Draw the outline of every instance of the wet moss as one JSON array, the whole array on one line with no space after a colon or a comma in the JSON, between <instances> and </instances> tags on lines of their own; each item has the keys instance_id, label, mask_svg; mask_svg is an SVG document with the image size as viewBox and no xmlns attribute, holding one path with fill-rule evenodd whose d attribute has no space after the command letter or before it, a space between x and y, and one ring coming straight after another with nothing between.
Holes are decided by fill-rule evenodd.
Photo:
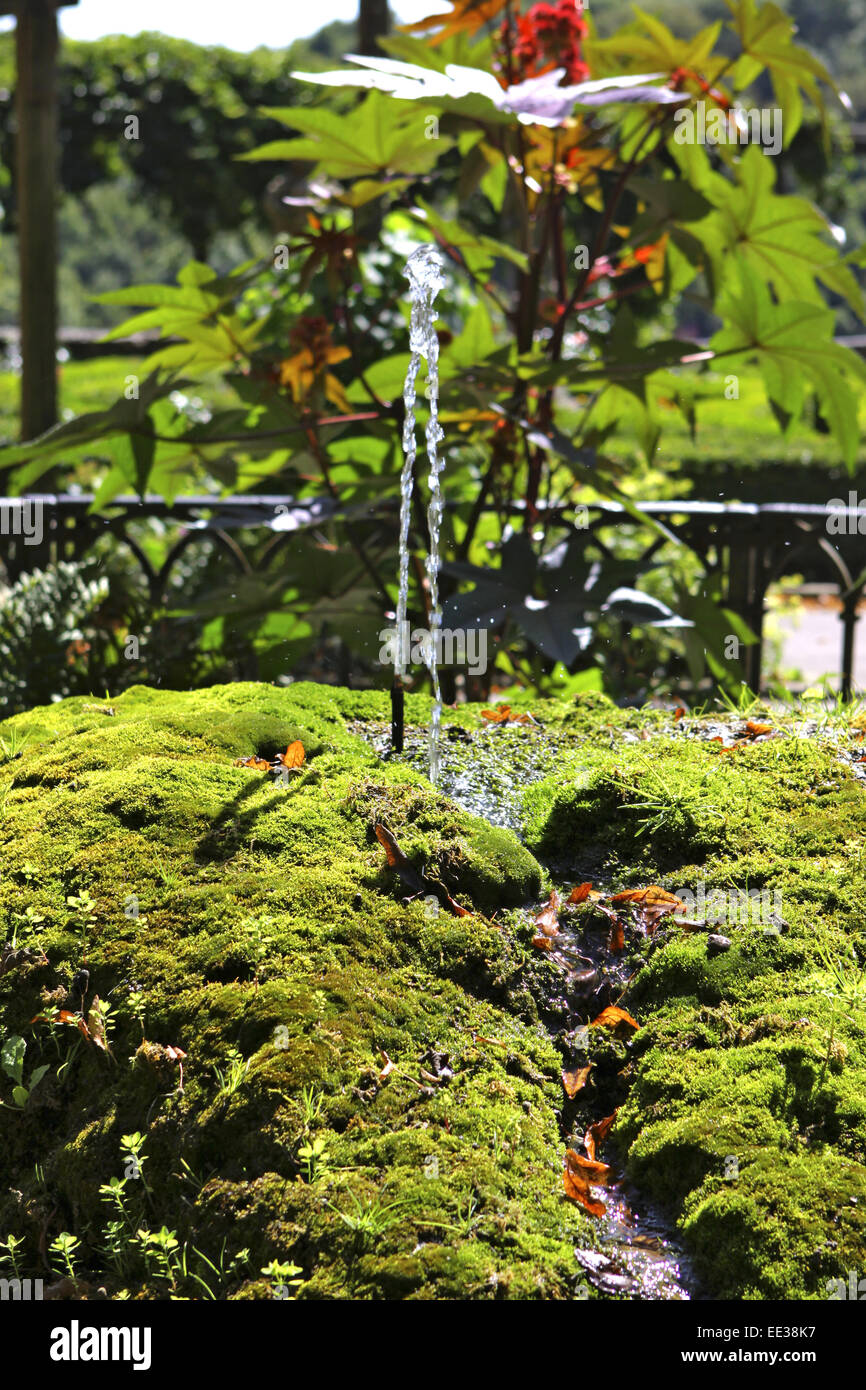
<instances>
[{"instance_id":1,"label":"wet moss","mask_svg":"<svg viewBox=\"0 0 866 1390\"><path fill-rule=\"evenodd\" d=\"M23 1110L12 1109L12 1080L0 1080L0 1233L23 1236L27 1273L44 1276L52 1238L67 1229L80 1238L79 1273L113 1293L164 1297L170 1282L133 1239L138 1227L174 1230L193 1270L218 1297L268 1298L282 1275L261 1273L273 1261L296 1265L300 1298L571 1298L579 1282L572 1247L592 1243L593 1222L562 1197L562 1058L549 1032L553 966L531 949L527 919L512 911L549 886L538 860L611 887L661 886L694 894L766 892L780 924L750 916L717 926L732 942L720 956L707 954L707 932L663 921L654 937L629 940L634 979L623 1002L642 1025L630 1040L590 1030L597 1085L620 1111L611 1137L639 1188L671 1211L708 1292L728 1298L825 1297L827 1282L862 1264L866 1187L865 1015L832 994L854 989L866 915L866 799L829 740L796 738L791 721L778 720L782 735L724 754L703 739L700 719L675 724L661 711L620 710L600 696L530 705L538 724L484 732L477 706L446 712L447 755L460 775L471 775L478 732L489 767L518 769L510 785L525 844L434 791L419 768L381 758L352 731L356 721L387 721L386 694L244 684L182 694L135 687L111 703L74 699L8 721L3 735L17 753L0 766L0 915L6 936L33 952L0 978L2 1033L26 1038L25 1083L37 1065L50 1067ZM107 1225L119 1212L101 1187L129 1172L122 1137L143 1134L144 1178L126 1177L119 1253ZM285 785L233 762L252 753L268 757L300 738L307 760ZM90 1025L95 994L111 1008L108 1055L75 1027L83 967ZM395 835L419 880L390 869L372 827L380 821ZM430 887L440 885L473 915L455 917ZM409 719L426 719L429 701L410 696ZM71 1022L44 1022L55 1009L70 1010ZM179 1291L205 1296L190 1274Z\"/></svg>"},{"instance_id":2,"label":"wet moss","mask_svg":"<svg viewBox=\"0 0 866 1390\"><path fill-rule=\"evenodd\" d=\"M601 740L564 752L559 773L529 788L523 800L528 846L576 872L590 862L607 886L624 887L657 883L696 902L715 899L725 918L688 933L670 917L642 948L641 968L623 1003L642 1025L627 1049L629 1086L613 1132L634 1181L677 1219L704 1288L720 1298L827 1298L827 1281L862 1265L866 1179L866 996L856 1003L861 964L866 958L866 887L861 848L866 827L866 796L828 739L797 737L791 720L779 720L780 735L727 752L699 739L701 720L648 741ZM731 949L711 957L706 945L709 930L727 935Z\"/></svg>"}]
</instances>

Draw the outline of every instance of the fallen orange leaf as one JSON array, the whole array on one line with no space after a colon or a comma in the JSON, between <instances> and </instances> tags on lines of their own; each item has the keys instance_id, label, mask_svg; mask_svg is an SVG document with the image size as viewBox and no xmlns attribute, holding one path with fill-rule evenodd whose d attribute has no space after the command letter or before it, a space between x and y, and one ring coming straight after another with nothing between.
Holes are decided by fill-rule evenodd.
<instances>
[{"instance_id":1,"label":"fallen orange leaf","mask_svg":"<svg viewBox=\"0 0 866 1390\"><path fill-rule=\"evenodd\" d=\"M581 1172L592 1184L603 1185L611 1181L611 1169L609 1165L582 1156L572 1149L568 1149L566 1153L566 1165L568 1170L572 1172Z\"/></svg>"},{"instance_id":2,"label":"fallen orange leaf","mask_svg":"<svg viewBox=\"0 0 866 1390\"><path fill-rule=\"evenodd\" d=\"M588 1127L584 1140L584 1145L591 1160L596 1158L596 1145L602 1141L608 1134L615 1120L617 1113L616 1109L611 1115L595 1122Z\"/></svg>"},{"instance_id":3,"label":"fallen orange leaf","mask_svg":"<svg viewBox=\"0 0 866 1390\"><path fill-rule=\"evenodd\" d=\"M254 770L271 771L271 765L267 760L258 758L255 754L251 756L234 760L234 766L248 767Z\"/></svg>"},{"instance_id":4,"label":"fallen orange leaf","mask_svg":"<svg viewBox=\"0 0 866 1390\"><path fill-rule=\"evenodd\" d=\"M395 1064L384 1050L379 1053L383 1060L383 1067L379 1074L378 1080L382 1080L386 1079L393 1069Z\"/></svg>"},{"instance_id":5,"label":"fallen orange leaf","mask_svg":"<svg viewBox=\"0 0 866 1390\"><path fill-rule=\"evenodd\" d=\"M584 902L590 895L592 888L592 882L586 882L580 885L576 885L572 890L567 900L567 905L575 905Z\"/></svg>"},{"instance_id":6,"label":"fallen orange leaf","mask_svg":"<svg viewBox=\"0 0 866 1390\"><path fill-rule=\"evenodd\" d=\"M681 909L685 911L687 907L686 903L681 899L658 886L652 885L642 890L628 890L611 896L610 900L614 905L629 904L644 907L658 907L664 905L675 911Z\"/></svg>"},{"instance_id":7,"label":"fallen orange leaf","mask_svg":"<svg viewBox=\"0 0 866 1390\"><path fill-rule=\"evenodd\" d=\"M277 760L280 764L289 769L296 769L301 767L305 760L305 751L302 743L298 739L289 745L285 754L279 754Z\"/></svg>"},{"instance_id":8,"label":"fallen orange leaf","mask_svg":"<svg viewBox=\"0 0 866 1390\"><path fill-rule=\"evenodd\" d=\"M604 1216L607 1209L604 1202L593 1197L591 1193L589 1183L583 1175L574 1173L566 1169L563 1176L565 1193L568 1198L577 1202L592 1215L598 1217Z\"/></svg>"},{"instance_id":9,"label":"fallen orange leaf","mask_svg":"<svg viewBox=\"0 0 866 1390\"><path fill-rule=\"evenodd\" d=\"M640 1025L625 1011L612 1005L605 1008L597 1018L590 1023L590 1027L600 1026L604 1027L615 1028L622 1024L626 1024L635 1030L639 1029Z\"/></svg>"},{"instance_id":10,"label":"fallen orange leaf","mask_svg":"<svg viewBox=\"0 0 866 1390\"><path fill-rule=\"evenodd\" d=\"M585 1086L591 1070L591 1063L585 1067L567 1071L563 1070L561 1074L563 1086L569 1099L573 1099Z\"/></svg>"},{"instance_id":11,"label":"fallen orange leaf","mask_svg":"<svg viewBox=\"0 0 866 1390\"><path fill-rule=\"evenodd\" d=\"M625 948L624 928L621 920L618 918L612 922L608 945L608 949L615 954L619 954L623 952Z\"/></svg>"},{"instance_id":12,"label":"fallen orange leaf","mask_svg":"<svg viewBox=\"0 0 866 1390\"><path fill-rule=\"evenodd\" d=\"M540 934L533 938L531 945L537 949L547 951L552 951L552 942L550 937Z\"/></svg>"},{"instance_id":13,"label":"fallen orange leaf","mask_svg":"<svg viewBox=\"0 0 866 1390\"><path fill-rule=\"evenodd\" d=\"M485 709L481 711L481 717L486 720L493 723L498 723L507 722L510 717L510 706L506 705L500 705L490 709Z\"/></svg>"},{"instance_id":14,"label":"fallen orange leaf","mask_svg":"<svg viewBox=\"0 0 866 1390\"><path fill-rule=\"evenodd\" d=\"M686 713L686 709L682 706L678 706L675 710L673 716L674 722L678 722L679 720L683 718Z\"/></svg>"}]
</instances>

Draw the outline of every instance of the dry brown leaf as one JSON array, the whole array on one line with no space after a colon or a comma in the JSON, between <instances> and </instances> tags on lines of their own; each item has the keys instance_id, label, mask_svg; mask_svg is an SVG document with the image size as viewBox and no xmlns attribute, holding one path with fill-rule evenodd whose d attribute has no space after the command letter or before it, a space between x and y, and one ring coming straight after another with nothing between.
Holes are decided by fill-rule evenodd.
<instances>
[{"instance_id":1,"label":"dry brown leaf","mask_svg":"<svg viewBox=\"0 0 866 1390\"><path fill-rule=\"evenodd\" d=\"M592 882L585 882L573 888L567 900L567 905L574 905L581 904L589 898L592 890Z\"/></svg>"},{"instance_id":2,"label":"dry brown leaf","mask_svg":"<svg viewBox=\"0 0 866 1390\"><path fill-rule=\"evenodd\" d=\"M533 938L531 943L534 948L545 951L552 951L552 942L550 938L543 934L538 934Z\"/></svg>"},{"instance_id":3,"label":"dry brown leaf","mask_svg":"<svg viewBox=\"0 0 866 1390\"><path fill-rule=\"evenodd\" d=\"M582 1173L588 1181L596 1185L607 1185L612 1179L610 1166L592 1159L587 1158L581 1155L575 1150L569 1148L566 1152L566 1166L569 1171Z\"/></svg>"},{"instance_id":4,"label":"dry brown leaf","mask_svg":"<svg viewBox=\"0 0 866 1390\"><path fill-rule=\"evenodd\" d=\"M608 949L614 954L621 954L625 948L625 940L623 922L617 917L611 924L611 929L608 944Z\"/></svg>"},{"instance_id":5,"label":"dry brown leaf","mask_svg":"<svg viewBox=\"0 0 866 1390\"><path fill-rule=\"evenodd\" d=\"M684 706L678 706L674 711L673 718L675 723L684 717L687 711Z\"/></svg>"},{"instance_id":6,"label":"dry brown leaf","mask_svg":"<svg viewBox=\"0 0 866 1390\"><path fill-rule=\"evenodd\" d=\"M623 1024L635 1030L639 1029L640 1025L625 1011L611 1004L604 1009L600 1015L590 1023L589 1027L607 1027L613 1029Z\"/></svg>"},{"instance_id":7,"label":"dry brown leaf","mask_svg":"<svg viewBox=\"0 0 866 1390\"><path fill-rule=\"evenodd\" d=\"M547 936L554 937L559 934L559 925L558 914L560 906L560 900L555 888L550 894L547 906L534 918L534 925L538 931Z\"/></svg>"},{"instance_id":8,"label":"dry brown leaf","mask_svg":"<svg viewBox=\"0 0 866 1390\"><path fill-rule=\"evenodd\" d=\"M305 760L305 751L302 743L298 739L287 746L286 754L279 754L277 758L278 763L290 770L299 769L303 764Z\"/></svg>"},{"instance_id":9,"label":"dry brown leaf","mask_svg":"<svg viewBox=\"0 0 866 1390\"><path fill-rule=\"evenodd\" d=\"M237 766L247 767L254 770L267 771L271 771L271 765L267 760L259 758L255 755L234 760L234 765Z\"/></svg>"},{"instance_id":10,"label":"dry brown leaf","mask_svg":"<svg viewBox=\"0 0 866 1390\"><path fill-rule=\"evenodd\" d=\"M383 1061L383 1065L382 1069L379 1073L378 1079L381 1081L386 1079L393 1070L395 1065L386 1052L384 1050L379 1053Z\"/></svg>"},{"instance_id":11,"label":"dry brown leaf","mask_svg":"<svg viewBox=\"0 0 866 1390\"><path fill-rule=\"evenodd\" d=\"M638 907L665 907L669 910L676 911L681 909L685 911L687 906L685 902L673 894L656 885L652 885L642 890L629 890L611 896L610 902L616 905L629 904Z\"/></svg>"},{"instance_id":12,"label":"dry brown leaf","mask_svg":"<svg viewBox=\"0 0 866 1390\"><path fill-rule=\"evenodd\" d=\"M745 724L745 728L741 731L742 735L752 739L771 733L773 726L769 724L759 723L749 720Z\"/></svg>"},{"instance_id":13,"label":"dry brown leaf","mask_svg":"<svg viewBox=\"0 0 866 1390\"><path fill-rule=\"evenodd\" d=\"M567 1071L563 1070L561 1074L563 1086L569 1099L573 1099L586 1085L592 1067L591 1063L585 1067Z\"/></svg>"},{"instance_id":14,"label":"dry brown leaf","mask_svg":"<svg viewBox=\"0 0 866 1390\"><path fill-rule=\"evenodd\" d=\"M584 1145L591 1160L596 1160L596 1147L608 1134L615 1120L617 1112L615 1109L612 1114L590 1125L587 1130L584 1139Z\"/></svg>"},{"instance_id":15,"label":"dry brown leaf","mask_svg":"<svg viewBox=\"0 0 866 1390\"><path fill-rule=\"evenodd\" d=\"M485 709L481 711L481 717L491 723L503 723L508 722L510 716L510 706L502 704L490 709Z\"/></svg>"}]
</instances>

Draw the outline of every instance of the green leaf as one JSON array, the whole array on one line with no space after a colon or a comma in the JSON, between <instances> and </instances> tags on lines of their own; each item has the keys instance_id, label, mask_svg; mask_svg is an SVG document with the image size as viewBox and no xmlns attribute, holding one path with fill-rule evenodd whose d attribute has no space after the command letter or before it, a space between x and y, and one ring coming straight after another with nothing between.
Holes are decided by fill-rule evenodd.
<instances>
[{"instance_id":1,"label":"green leaf","mask_svg":"<svg viewBox=\"0 0 866 1390\"><path fill-rule=\"evenodd\" d=\"M22 1078L26 1044L25 1039L17 1035L10 1035L4 1041L0 1050L0 1066L9 1078L16 1082L20 1082Z\"/></svg>"},{"instance_id":2,"label":"green leaf","mask_svg":"<svg viewBox=\"0 0 866 1390\"><path fill-rule=\"evenodd\" d=\"M460 252L468 267L475 274L483 275L490 269L495 259L505 259L518 266L525 274L528 270L528 260L525 254L507 244L475 232L456 221L447 221L422 199L418 199L418 207L412 210L411 216L427 229L432 229L443 242Z\"/></svg>"},{"instance_id":3,"label":"green leaf","mask_svg":"<svg viewBox=\"0 0 866 1390\"><path fill-rule=\"evenodd\" d=\"M833 340L835 320L832 311L814 304L790 301L775 305L759 275L745 263L741 264L741 285L727 290L718 307L727 325L714 336L709 346L718 354L725 354L732 368L739 362L756 361L762 373L769 398L787 415L799 415L802 410L805 380L811 381L818 393L822 409L849 469L854 467L859 442L858 398L848 381L853 376L866 382L866 366L857 354Z\"/></svg>"},{"instance_id":4,"label":"green leaf","mask_svg":"<svg viewBox=\"0 0 866 1390\"><path fill-rule=\"evenodd\" d=\"M271 142L241 157L247 160L308 160L320 166L332 177L343 179L376 178L388 173L420 174L428 171L453 142L442 135L438 140L427 139L424 109L414 106L407 109L405 104L372 90L362 103L349 114L338 114L325 108L268 108L262 113L300 131L301 138Z\"/></svg>"},{"instance_id":5,"label":"green leaf","mask_svg":"<svg viewBox=\"0 0 866 1390\"><path fill-rule=\"evenodd\" d=\"M833 292L841 295L862 318L864 311L863 294L850 268L843 262L834 243L820 239L828 233L828 222L816 208L800 197L774 195L776 173L772 160L755 146L750 146L736 168L737 185L717 173L702 190L717 209L701 222L690 224L690 231L699 238L711 259L718 284L722 284L733 262L745 263L771 285L779 298L824 303L816 277Z\"/></svg>"},{"instance_id":6,"label":"green leaf","mask_svg":"<svg viewBox=\"0 0 866 1390\"><path fill-rule=\"evenodd\" d=\"M788 146L801 125L803 110L802 92L806 94L823 115L825 109L819 81L837 90L831 76L824 65L806 48L795 43L796 26L790 16L773 3L763 3L759 9L755 0L725 0L733 16L728 26L737 33L743 52L734 71L734 81L738 90L750 84L765 69L769 73L777 100L784 112L784 145Z\"/></svg>"}]
</instances>

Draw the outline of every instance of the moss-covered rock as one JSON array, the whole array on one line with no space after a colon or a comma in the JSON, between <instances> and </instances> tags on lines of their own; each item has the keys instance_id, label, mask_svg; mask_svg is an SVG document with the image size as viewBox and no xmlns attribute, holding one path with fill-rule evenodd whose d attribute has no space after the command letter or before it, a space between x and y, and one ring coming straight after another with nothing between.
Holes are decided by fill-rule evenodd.
<instances>
[{"instance_id":1,"label":"moss-covered rock","mask_svg":"<svg viewBox=\"0 0 866 1390\"><path fill-rule=\"evenodd\" d=\"M859 977L866 912L865 792L841 758L853 734L841 720L819 740L778 719L778 735L723 752L702 720L618 708L600 696L532 704L536 724L486 727L475 706L446 712L446 765L455 782L491 777L483 807L503 797L524 841L434 791L418 765L379 758L356 724L387 719L383 693L242 684L183 694L135 687L112 703L74 699L6 721L0 779L0 910L7 946L0 969L0 1037L25 1039L24 1065L7 1049L0 1084L0 1242L15 1234L22 1275L64 1271L64 1256L51 1245L64 1230L81 1242L71 1257L82 1290L104 1287L111 1296L271 1298L275 1284L302 1298L571 1298L582 1279L572 1248L593 1244L594 1222L562 1195L562 1150L579 1135L580 1103L562 1101L563 1036L592 1015L565 999L553 963L530 947L532 928L520 909L550 887L543 867L614 890L655 883L701 902L718 892L743 918L718 925L731 947L710 955L706 932L663 919L653 937L629 932L626 1006L641 1026L631 1039L590 1028L594 1118L620 1106L610 1140L639 1188L670 1211L708 1293L729 1298L825 1298L827 1282L862 1266L866 1231L866 1063ZM285 781L235 762L254 754L267 760L298 739L307 757ZM386 825L409 860L402 877L387 866L374 825ZM429 702L409 696L408 718L425 721ZM448 894L472 915L448 911Z\"/></svg>"},{"instance_id":2,"label":"moss-covered rock","mask_svg":"<svg viewBox=\"0 0 866 1390\"><path fill-rule=\"evenodd\" d=\"M135 688L108 705L74 698L4 725L9 758L0 771L0 910L8 940L29 948L0 979L2 1035L25 1038L24 1086L40 1065L49 1068L22 1108L15 1107L12 1076L0 1077L0 1238L23 1237L18 1263L34 1276L64 1267L50 1243L64 1230L76 1235L75 1269L86 1285L162 1297L173 1281L187 1296L267 1296L295 1264L301 1297L564 1297L577 1282L571 1244L589 1222L561 1197L558 1057L522 985L523 947L485 915L538 894L539 865L510 833L460 811L411 769L385 765L345 725L372 701L310 686L235 685L186 694ZM414 866L473 912L454 917L430 895L409 903L372 830L378 820L388 825ZM299 738L307 760L286 783L234 763L251 754L269 758ZM180 1275L165 1227L186 1251L188 1275ZM105 1050L94 996L109 1007ZM83 991L90 1038L78 1028Z\"/></svg>"},{"instance_id":3,"label":"moss-covered rock","mask_svg":"<svg viewBox=\"0 0 866 1390\"><path fill-rule=\"evenodd\" d=\"M564 751L557 774L529 787L524 797L526 840L531 849L582 875L591 871L615 889L656 884L712 908L704 930L685 930L670 916L653 939L638 943L640 968L624 1002L642 1026L628 1046L629 1089L611 1136L624 1153L631 1178L677 1218L705 1288L720 1298L827 1298L827 1281L862 1266L866 1244L866 996L866 876L861 855L866 823L866 794L840 756L857 734L842 721L831 732L842 745L798 735L793 719L778 719L774 737L747 737L734 749L700 738L703 721L696 719L657 737L658 713L638 721L649 738L600 738ZM730 948L713 957L706 936L715 930L730 939ZM616 721L623 730L636 721L633 710Z\"/></svg>"}]
</instances>

